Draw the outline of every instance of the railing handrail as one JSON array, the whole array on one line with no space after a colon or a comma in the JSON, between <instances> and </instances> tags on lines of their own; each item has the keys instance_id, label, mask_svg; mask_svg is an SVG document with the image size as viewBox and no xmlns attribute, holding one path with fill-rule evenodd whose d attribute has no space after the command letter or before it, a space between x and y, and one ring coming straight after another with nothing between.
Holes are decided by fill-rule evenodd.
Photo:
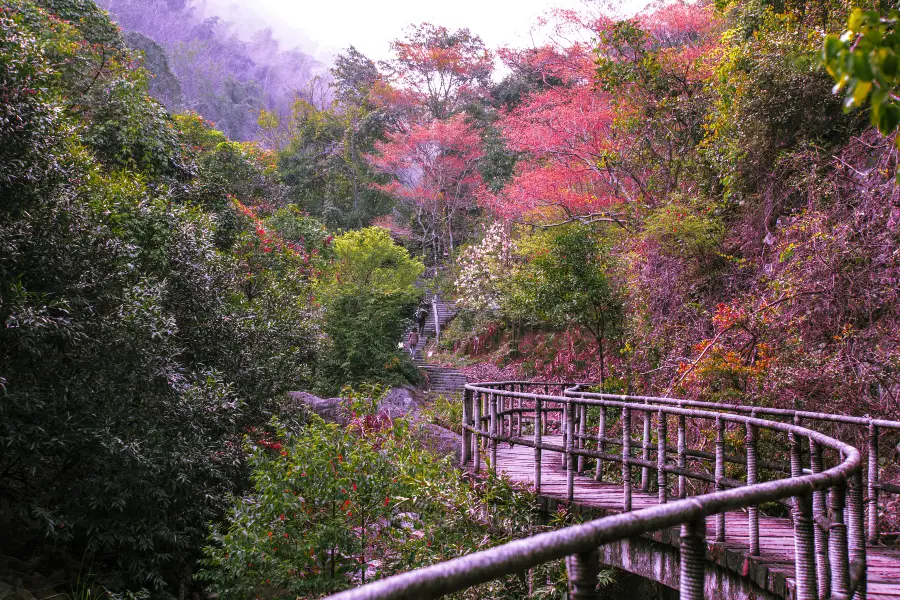
<instances>
[{"instance_id":1,"label":"railing handrail","mask_svg":"<svg viewBox=\"0 0 900 600\"><path fill-rule=\"evenodd\" d=\"M759 504L793 498L795 517L796 569L799 587L798 598L814 597L817 573L811 548L813 535L812 507L823 500L828 489L831 514L828 554L835 562L831 593L853 593L857 585L865 582L865 543L862 537L861 452L852 445L799 424L762 418L756 414L730 414L716 410L733 410L728 404L707 406L697 401L593 393L577 390L577 384L513 381L467 384L463 415L463 463L473 450L478 471L480 438L490 441L492 456L491 468L496 469L496 448L499 440L534 447L536 487L540 489L541 449L562 451L569 473L569 500L572 496L572 473L578 456L608 456L578 447L576 440L590 439L584 430L588 406L601 406L605 424L606 408L621 409L623 447L621 460L627 512L537 535L418 570L394 576L331 597L335 600L384 600L398 598L435 598L510 574L520 573L546 562L566 557L581 568L570 568L570 583L578 587L572 573L580 571L584 586L590 581L590 564L599 545L681 524L681 588L683 599L701 598L705 555L705 517L718 515L717 527L724 542L724 512L739 509L757 510ZM669 487L664 474L673 470L666 463L668 415L680 418L679 453L684 453L683 418L701 418L715 421L717 429L715 489L709 493L668 502L663 489ZM650 416L656 415L658 427L658 470L660 474L660 505L630 512L630 470L635 461L648 469ZM791 446L791 477L757 483L755 445L757 427L788 434ZM746 426L748 466L752 455L752 480L749 466L747 483L731 489L722 489L725 423L738 423ZM564 448L542 441L542 414L561 410L547 407L544 403L561 404L565 419ZM645 414L643 443L635 448L645 452L643 461L631 456L631 411ZM522 444L522 414L533 411L534 441ZM821 448L836 451L841 459L833 467L823 468ZM809 439L811 472L804 472L800 438ZM526 386L563 389L563 395L520 391ZM509 437L498 432L498 421L509 419ZM880 421L874 425L900 429L900 423ZM844 525L844 495L849 501L848 524ZM518 418L519 438L513 437L513 417ZM582 428L577 435L573 425L579 418ZM813 448L817 448L818 470L813 462ZM799 411L775 414L794 418ZM685 407L699 404L712 410ZM871 419L854 423L872 426ZM861 556L863 565L850 565ZM486 401L489 411L481 412ZM523 406L531 400L535 407Z\"/></svg>"},{"instance_id":2,"label":"railing handrail","mask_svg":"<svg viewBox=\"0 0 900 600\"><path fill-rule=\"evenodd\" d=\"M685 399L650 396L613 394L607 393L582 391L576 388L591 384L578 383L566 389L565 395L587 398L622 399L639 400L649 404L662 404L680 406L690 406L761 415L766 415L815 420L864 426L875 425L882 428L893 429L900 431L900 422L882 419L808 411L804 410L742 405Z\"/></svg>"},{"instance_id":3,"label":"railing handrail","mask_svg":"<svg viewBox=\"0 0 900 600\"><path fill-rule=\"evenodd\" d=\"M519 573L544 563L587 552L600 545L663 529L754 504L805 494L831 487L842 482L859 467L859 453L854 449L842 463L822 473L764 483L755 486L688 498L627 513L622 513L513 541L503 545L391 577L331 596L329 600L388 600L436 598L505 576Z\"/></svg>"}]
</instances>

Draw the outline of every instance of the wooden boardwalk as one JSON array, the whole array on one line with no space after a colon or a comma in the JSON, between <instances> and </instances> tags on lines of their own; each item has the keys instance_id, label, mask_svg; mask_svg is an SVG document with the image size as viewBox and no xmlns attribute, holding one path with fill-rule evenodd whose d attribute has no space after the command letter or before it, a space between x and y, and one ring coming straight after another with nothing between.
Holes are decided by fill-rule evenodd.
<instances>
[{"instance_id":1,"label":"wooden boardwalk","mask_svg":"<svg viewBox=\"0 0 900 600\"><path fill-rule=\"evenodd\" d=\"M758 566L763 566L773 575L784 577L792 587L794 547L793 527L790 519L760 516L760 556L748 557L748 525L746 513L734 512L726 514L726 536L725 549L718 544L710 544L712 552L722 554L729 551L743 555L745 560ZM867 546L868 579L868 598L874 600L900 599L900 548L881 546ZM576 474L573 503L577 506L593 509L599 513L614 513L621 511L623 492L621 484L598 482L587 476ZM517 445L512 447L505 443L500 443L497 450L497 472L505 472L513 482L534 485L534 450L530 447ZM545 450L542 454L541 496L566 503L567 475L561 464L560 453ZM638 487L633 487L633 506L635 510L657 504L657 495L642 493ZM561 445L561 436L545 436L544 442ZM707 518L707 526L711 536L715 529L715 516Z\"/></svg>"}]
</instances>

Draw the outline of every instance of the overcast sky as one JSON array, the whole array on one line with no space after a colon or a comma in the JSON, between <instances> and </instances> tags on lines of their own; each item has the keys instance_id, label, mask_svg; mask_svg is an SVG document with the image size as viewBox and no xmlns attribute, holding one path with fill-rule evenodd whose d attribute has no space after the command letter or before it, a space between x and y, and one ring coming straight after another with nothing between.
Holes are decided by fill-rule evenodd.
<instances>
[{"instance_id":1,"label":"overcast sky","mask_svg":"<svg viewBox=\"0 0 900 600\"><path fill-rule=\"evenodd\" d=\"M352 45L374 60L389 58L389 42L402 36L404 28L411 23L428 22L454 29L466 27L481 37L491 49L504 45L520 47L532 44L530 34L537 18L554 7L571 8L585 7L583 0L313 0L207 0L228 17L257 28L263 23L250 23L249 11L255 12L286 46L297 46L327 63L333 55ZM622 9L626 11L643 6L647 0L624 0Z\"/></svg>"}]
</instances>

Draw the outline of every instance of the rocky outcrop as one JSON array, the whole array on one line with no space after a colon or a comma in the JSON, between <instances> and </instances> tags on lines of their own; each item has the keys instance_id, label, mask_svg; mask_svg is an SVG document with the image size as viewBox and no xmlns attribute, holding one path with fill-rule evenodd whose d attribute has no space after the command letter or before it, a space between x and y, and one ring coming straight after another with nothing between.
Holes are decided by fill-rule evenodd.
<instances>
[{"instance_id":1,"label":"rocky outcrop","mask_svg":"<svg viewBox=\"0 0 900 600\"><path fill-rule=\"evenodd\" d=\"M415 388L406 386L392 388L388 391L384 398L379 402L378 409L392 418L405 417L413 415L417 412L421 402L421 398Z\"/></svg>"},{"instance_id":2,"label":"rocky outcrop","mask_svg":"<svg viewBox=\"0 0 900 600\"><path fill-rule=\"evenodd\" d=\"M288 392L289 397L296 402L301 404L307 408L312 412L318 415L327 423L337 423L343 425L349 424L350 416L348 412L344 407L342 398L321 398L307 392Z\"/></svg>"},{"instance_id":3,"label":"rocky outcrop","mask_svg":"<svg viewBox=\"0 0 900 600\"><path fill-rule=\"evenodd\" d=\"M458 465L460 460L462 443L461 436L449 430L434 424L422 422L417 425L416 434L421 443L439 456L451 456L454 460L454 464Z\"/></svg>"},{"instance_id":4,"label":"rocky outcrop","mask_svg":"<svg viewBox=\"0 0 900 600\"><path fill-rule=\"evenodd\" d=\"M437 425L420 420L418 414L422 400L421 393L413 387L405 386L390 389L378 405L379 412L388 415L393 419L406 418L410 420L415 434L422 444L440 456L451 456L458 460L461 446L461 437L457 434ZM341 398L321 398L306 392L290 392L289 397L329 423L348 424L350 420L350 414L346 409Z\"/></svg>"}]
</instances>

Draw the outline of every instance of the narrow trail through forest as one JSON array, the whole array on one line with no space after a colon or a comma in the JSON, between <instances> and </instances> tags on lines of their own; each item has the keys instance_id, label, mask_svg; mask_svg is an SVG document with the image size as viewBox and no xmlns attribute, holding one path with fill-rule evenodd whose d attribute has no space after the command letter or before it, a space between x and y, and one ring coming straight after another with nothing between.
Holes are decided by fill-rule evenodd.
<instances>
[{"instance_id":1,"label":"narrow trail through forest","mask_svg":"<svg viewBox=\"0 0 900 600\"><path fill-rule=\"evenodd\" d=\"M413 361L420 370L424 371L427 379L426 386L429 391L437 393L450 394L461 393L467 381L465 375L455 368L429 363L424 353L429 340L438 338L438 331L444 329L456 314L457 310L454 304L443 300L439 294L434 294L430 288L426 288L425 296L422 305L428 312L413 355ZM408 345L409 333L413 330L408 330L404 335L403 344ZM418 324L413 324L414 329Z\"/></svg>"}]
</instances>

